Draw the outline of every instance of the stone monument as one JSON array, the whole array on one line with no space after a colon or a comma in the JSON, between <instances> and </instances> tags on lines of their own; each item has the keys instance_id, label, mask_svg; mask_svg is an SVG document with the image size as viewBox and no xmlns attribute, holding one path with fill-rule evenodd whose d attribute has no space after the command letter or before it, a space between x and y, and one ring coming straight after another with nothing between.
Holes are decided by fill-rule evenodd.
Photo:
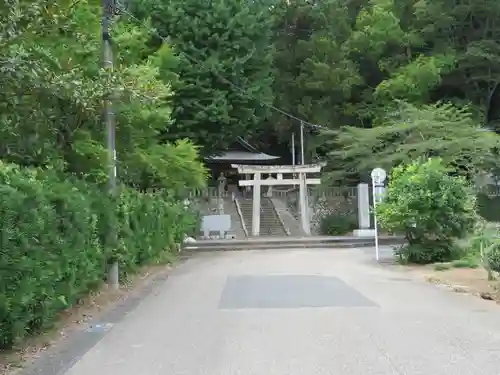
<instances>
[{"instance_id":1,"label":"stone monument","mask_svg":"<svg viewBox=\"0 0 500 375\"><path fill-rule=\"evenodd\" d=\"M218 201L217 199L218 210L217 210L220 215L224 214L224 206L223 197L227 180L223 173L220 173L220 174L217 180L218 186L217 185L218 191Z\"/></svg>"}]
</instances>

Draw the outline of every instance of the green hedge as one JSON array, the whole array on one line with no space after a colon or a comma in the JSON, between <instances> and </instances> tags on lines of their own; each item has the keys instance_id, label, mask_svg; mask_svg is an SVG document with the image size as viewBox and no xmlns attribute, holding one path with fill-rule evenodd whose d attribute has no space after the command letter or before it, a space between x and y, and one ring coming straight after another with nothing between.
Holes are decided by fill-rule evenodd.
<instances>
[{"instance_id":1,"label":"green hedge","mask_svg":"<svg viewBox=\"0 0 500 375\"><path fill-rule=\"evenodd\" d=\"M91 184L69 179L62 179L50 171L37 171L0 163L0 348L9 348L19 339L50 327L59 312L100 286L105 279L107 264L114 259L118 260L123 274L135 270L140 266L164 256L166 251L172 249L175 243L181 241L183 233L190 231L195 223L194 219L180 203L172 202L158 195L140 193L130 189L122 189L116 201L111 201L107 194ZM117 227L117 236L115 244L109 242L110 225Z\"/></svg>"}]
</instances>

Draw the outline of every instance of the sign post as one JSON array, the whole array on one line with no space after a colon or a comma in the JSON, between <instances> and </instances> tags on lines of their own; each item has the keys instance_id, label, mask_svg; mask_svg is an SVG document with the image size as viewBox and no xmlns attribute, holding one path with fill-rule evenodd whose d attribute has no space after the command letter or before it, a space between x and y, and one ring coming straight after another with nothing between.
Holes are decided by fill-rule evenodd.
<instances>
[{"instance_id":1,"label":"sign post","mask_svg":"<svg viewBox=\"0 0 500 375\"><path fill-rule=\"evenodd\" d=\"M376 211L376 205L381 201L384 184L384 182L386 179L387 175L385 170L381 168L376 168L371 171L372 189L373 198L374 214L374 222L375 238L375 242L376 260L379 261L379 250L378 227Z\"/></svg>"}]
</instances>

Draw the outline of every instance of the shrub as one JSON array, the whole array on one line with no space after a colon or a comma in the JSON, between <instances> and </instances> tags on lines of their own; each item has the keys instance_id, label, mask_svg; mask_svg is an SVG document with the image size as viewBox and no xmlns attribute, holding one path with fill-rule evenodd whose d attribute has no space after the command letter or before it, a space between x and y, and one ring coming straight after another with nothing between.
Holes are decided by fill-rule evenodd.
<instances>
[{"instance_id":1,"label":"shrub","mask_svg":"<svg viewBox=\"0 0 500 375\"><path fill-rule=\"evenodd\" d=\"M496 242L490 245L486 252L486 256L488 263L489 268L493 271L498 272L500 272L500 241L496 241Z\"/></svg>"},{"instance_id":2,"label":"shrub","mask_svg":"<svg viewBox=\"0 0 500 375\"><path fill-rule=\"evenodd\" d=\"M424 161L417 161L407 165L395 168L392 173L385 200L377 206L377 214L382 226L392 232L404 234L408 244L400 250L400 254L406 262L423 263L430 263L448 261L457 257L457 247L454 240L465 237L473 228L476 221L475 206L475 197L471 188L464 178L451 176L448 169L443 166L439 158Z\"/></svg>"},{"instance_id":3,"label":"shrub","mask_svg":"<svg viewBox=\"0 0 500 375\"><path fill-rule=\"evenodd\" d=\"M494 243L499 241L500 237L500 232L498 224L488 222L480 217L477 221L472 234L468 237L466 245L468 248L468 252L471 256L475 256L480 258L488 247Z\"/></svg>"},{"instance_id":4,"label":"shrub","mask_svg":"<svg viewBox=\"0 0 500 375\"><path fill-rule=\"evenodd\" d=\"M183 206L162 196L139 193L131 189L123 189L115 203L96 186L68 178L61 178L52 172L21 168L0 163L0 279L0 348L8 348L25 335L35 333L50 326L60 311L72 305L90 291L100 286L106 276L106 266L110 260L117 259L124 273L132 271L139 266L161 257L181 239L183 234L194 222ZM114 244L108 241L111 224L116 228L118 236Z\"/></svg>"},{"instance_id":5,"label":"shrub","mask_svg":"<svg viewBox=\"0 0 500 375\"><path fill-rule=\"evenodd\" d=\"M494 279L491 266L489 257L495 254L488 254L490 250L495 248L500 239L500 233L497 224L489 223L481 217L476 223L474 231L468 240L468 254L469 256L479 260L481 265L484 267L488 274L489 281ZM494 261L492 265L495 265Z\"/></svg>"},{"instance_id":6,"label":"shrub","mask_svg":"<svg viewBox=\"0 0 500 375\"><path fill-rule=\"evenodd\" d=\"M463 253L462 249L453 243L442 243L434 241L430 241L425 243L419 243L407 244L395 250L394 253L399 259L401 263L406 264L410 263L421 264L428 264L446 262L460 258Z\"/></svg>"},{"instance_id":7,"label":"shrub","mask_svg":"<svg viewBox=\"0 0 500 375\"><path fill-rule=\"evenodd\" d=\"M331 213L321 218L320 223L320 233L323 235L344 235L351 232L357 228L357 221L355 216L349 215L340 215L335 213Z\"/></svg>"}]
</instances>

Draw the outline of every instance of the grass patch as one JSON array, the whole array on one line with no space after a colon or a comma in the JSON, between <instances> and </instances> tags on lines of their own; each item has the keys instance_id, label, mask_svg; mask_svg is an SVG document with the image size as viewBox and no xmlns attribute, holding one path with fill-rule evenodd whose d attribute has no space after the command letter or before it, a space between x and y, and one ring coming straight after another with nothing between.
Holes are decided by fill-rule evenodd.
<instances>
[{"instance_id":1,"label":"grass patch","mask_svg":"<svg viewBox=\"0 0 500 375\"><path fill-rule=\"evenodd\" d=\"M475 269L473 268L478 268L479 265L477 260L472 258L466 258L462 259L459 259L452 262L451 265L454 268L470 268Z\"/></svg>"},{"instance_id":2,"label":"grass patch","mask_svg":"<svg viewBox=\"0 0 500 375\"><path fill-rule=\"evenodd\" d=\"M468 258L463 258L455 260L449 263L437 263L433 265L434 270L437 271L442 271L449 270L453 268L465 268L474 269L479 267L479 263L478 260L472 257L466 257Z\"/></svg>"},{"instance_id":3,"label":"grass patch","mask_svg":"<svg viewBox=\"0 0 500 375\"><path fill-rule=\"evenodd\" d=\"M437 271L443 271L451 269L451 265L447 263L438 263L434 265L434 270Z\"/></svg>"}]
</instances>

